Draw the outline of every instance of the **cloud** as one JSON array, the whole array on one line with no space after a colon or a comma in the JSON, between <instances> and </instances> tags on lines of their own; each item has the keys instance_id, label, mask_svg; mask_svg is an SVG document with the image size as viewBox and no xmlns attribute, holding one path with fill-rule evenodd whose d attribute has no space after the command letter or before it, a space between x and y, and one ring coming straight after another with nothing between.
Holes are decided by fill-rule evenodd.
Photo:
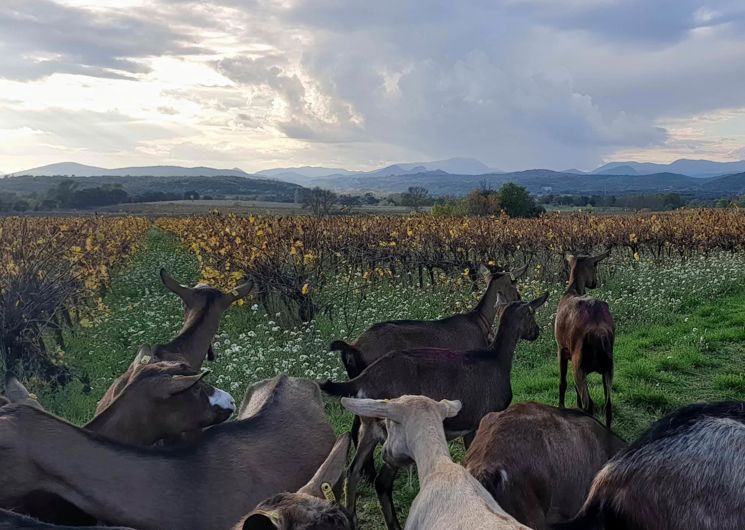
<instances>
[{"instance_id":1,"label":"cloud","mask_svg":"<svg viewBox=\"0 0 745 530\"><path fill-rule=\"evenodd\" d=\"M62 5L50 0L4 0L0 5L0 77L31 80L57 73L70 73L101 77L125 78L148 72L149 68L140 59L159 55L204 53L203 49L193 41L189 34L176 31L164 20L155 20L149 17L153 12L114 10L94 10Z\"/></svg>"},{"instance_id":2,"label":"cloud","mask_svg":"<svg viewBox=\"0 0 745 530\"><path fill-rule=\"evenodd\" d=\"M322 164L367 167L404 160L472 156L500 169L588 167L621 153L736 156L742 136L727 131L735 118L723 118L704 128L694 123L699 117L745 107L745 8L739 0L566 0L522 0L454 2L446 0L286 0L278 3L262 0L150 0L125 8L97 6L95 0L6 0L0 4L0 77L13 84L14 103L4 100L0 114L6 134L15 127L33 157L33 144L24 130L40 131L61 148L99 150L117 157L159 157L197 164L222 160L234 164ZM53 83L53 74L65 74L83 82ZM83 100L97 111L77 112ZM33 88L26 97L19 85ZM59 86L68 91L61 99Z\"/></svg>"}]
</instances>

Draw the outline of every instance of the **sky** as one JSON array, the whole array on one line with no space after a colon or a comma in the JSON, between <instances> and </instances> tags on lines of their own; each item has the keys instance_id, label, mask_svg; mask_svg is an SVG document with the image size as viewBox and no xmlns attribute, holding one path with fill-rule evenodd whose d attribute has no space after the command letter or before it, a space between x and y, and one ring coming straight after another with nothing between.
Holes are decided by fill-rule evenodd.
<instances>
[{"instance_id":1,"label":"sky","mask_svg":"<svg viewBox=\"0 0 745 530\"><path fill-rule=\"evenodd\" d=\"M107 167L168 164L253 170L306 165L367 169L400 162L472 156L497 169L590 169L610 160L669 162L682 157L728 161L745 159L745 4L742 0L279 0L1 0L0 5L0 174L66 160Z\"/></svg>"}]
</instances>

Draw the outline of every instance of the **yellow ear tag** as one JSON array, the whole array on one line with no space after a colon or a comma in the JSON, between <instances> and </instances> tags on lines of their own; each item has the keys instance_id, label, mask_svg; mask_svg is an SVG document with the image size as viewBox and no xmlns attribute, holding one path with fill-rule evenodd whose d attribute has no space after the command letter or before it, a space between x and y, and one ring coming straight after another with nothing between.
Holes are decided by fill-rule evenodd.
<instances>
[{"instance_id":1,"label":"yellow ear tag","mask_svg":"<svg viewBox=\"0 0 745 530\"><path fill-rule=\"evenodd\" d=\"M324 496L327 501L334 503L336 502L336 498L331 486L328 482L323 482L321 485L321 489Z\"/></svg>"},{"instance_id":2,"label":"yellow ear tag","mask_svg":"<svg viewBox=\"0 0 745 530\"><path fill-rule=\"evenodd\" d=\"M510 277L512 282L515 282L516 280L516 278L513 273L510 273Z\"/></svg>"},{"instance_id":3,"label":"yellow ear tag","mask_svg":"<svg viewBox=\"0 0 745 530\"><path fill-rule=\"evenodd\" d=\"M34 393L29 393L28 396L30 399L37 400L38 402L38 398L36 394Z\"/></svg>"},{"instance_id":4,"label":"yellow ear tag","mask_svg":"<svg viewBox=\"0 0 745 530\"><path fill-rule=\"evenodd\" d=\"M143 356L141 359L140 364L144 364L143 365L147 364L151 361L151 357L149 356Z\"/></svg>"}]
</instances>

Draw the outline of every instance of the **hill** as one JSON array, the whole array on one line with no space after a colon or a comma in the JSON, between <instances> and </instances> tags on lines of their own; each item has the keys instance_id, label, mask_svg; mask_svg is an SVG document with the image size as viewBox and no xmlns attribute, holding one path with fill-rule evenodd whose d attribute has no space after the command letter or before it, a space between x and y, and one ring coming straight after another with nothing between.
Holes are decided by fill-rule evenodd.
<instances>
[{"instance_id":1,"label":"hill","mask_svg":"<svg viewBox=\"0 0 745 530\"><path fill-rule=\"evenodd\" d=\"M127 167L111 169L81 164L73 162L65 162L47 165L18 172L14 175L49 176L91 177L96 176L119 176L123 177L130 176L174 177L199 176L205 177L224 176L231 176L246 177L250 175L239 169L219 169L204 167L158 166Z\"/></svg>"},{"instance_id":2,"label":"hill","mask_svg":"<svg viewBox=\"0 0 745 530\"><path fill-rule=\"evenodd\" d=\"M237 198L283 202L289 202L294 200L296 190L301 189L299 185L270 179L235 176L218 176L204 177L200 176L168 177L142 176L133 177L105 176L82 177L46 176L21 176L0 178L0 193L5 192L26 196L34 194L40 197L66 180L76 183L79 188L87 188L109 186L113 187L120 186L131 196L162 192L182 195L187 192L196 192L201 196L210 195L216 198Z\"/></svg>"},{"instance_id":3,"label":"hill","mask_svg":"<svg viewBox=\"0 0 745 530\"><path fill-rule=\"evenodd\" d=\"M629 162L610 162L592 171L593 174L651 174L667 172L696 177L706 177L719 176L727 174L745 172L745 161L727 162L717 162L706 160L698 160L680 159L668 164Z\"/></svg>"}]
</instances>

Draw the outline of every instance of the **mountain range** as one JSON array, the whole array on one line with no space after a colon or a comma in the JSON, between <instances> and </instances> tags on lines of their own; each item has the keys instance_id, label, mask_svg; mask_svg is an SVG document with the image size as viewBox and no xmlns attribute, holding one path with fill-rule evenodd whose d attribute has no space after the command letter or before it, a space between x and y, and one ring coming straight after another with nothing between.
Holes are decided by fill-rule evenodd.
<instances>
[{"instance_id":1,"label":"mountain range","mask_svg":"<svg viewBox=\"0 0 745 530\"><path fill-rule=\"evenodd\" d=\"M733 162L717 162L705 160L678 160L669 164L660 164L633 162L610 162L591 171L534 169L512 172L504 172L491 168L477 160L466 158L453 158L438 161L401 163L370 171L351 171L345 169L307 166L269 169L250 174L239 169L220 169L204 167L157 166L109 169L70 162L49 165L19 172L15 174L36 176L59 175L74 176L81 182L80 177L105 177L111 182L116 182L115 177L126 177L129 185L135 185L133 178L150 177L147 188L152 189L158 186L158 177L195 177L208 178L225 177L251 179L255 187L261 180L292 184L309 187L316 186L346 193L370 192L384 194L406 191L411 186L425 187L434 195L462 195L481 186L496 188L507 182L514 182L537 194L621 194L674 192L705 196L745 194L745 161ZM291 192L283 188L282 193Z\"/></svg>"}]
</instances>

